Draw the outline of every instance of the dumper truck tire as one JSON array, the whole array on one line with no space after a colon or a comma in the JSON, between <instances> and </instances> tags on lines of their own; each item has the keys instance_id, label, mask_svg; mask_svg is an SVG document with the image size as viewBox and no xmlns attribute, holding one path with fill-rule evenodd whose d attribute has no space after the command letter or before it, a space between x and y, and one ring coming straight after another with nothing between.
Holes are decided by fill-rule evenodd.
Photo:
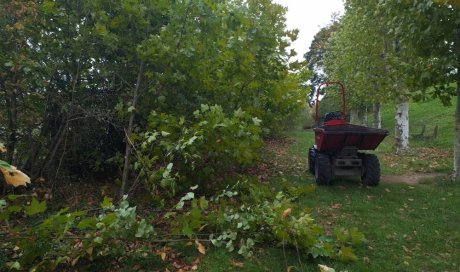
<instances>
[{"instance_id":1,"label":"dumper truck tire","mask_svg":"<svg viewBox=\"0 0 460 272\"><path fill-rule=\"evenodd\" d=\"M308 168L309 172L313 175L315 175L315 168L316 152L314 147L310 147L308 151Z\"/></svg>"},{"instance_id":2,"label":"dumper truck tire","mask_svg":"<svg viewBox=\"0 0 460 272\"><path fill-rule=\"evenodd\" d=\"M363 185L366 186L376 186L379 184L380 180L380 166L379 161L376 155L372 154L363 154L361 155L363 167L363 173L361 179Z\"/></svg>"},{"instance_id":3,"label":"dumper truck tire","mask_svg":"<svg viewBox=\"0 0 460 272\"><path fill-rule=\"evenodd\" d=\"M330 185L333 183L331 182L332 174L331 163L330 156L326 154L320 153L316 153L315 166L315 180L318 185Z\"/></svg>"}]
</instances>

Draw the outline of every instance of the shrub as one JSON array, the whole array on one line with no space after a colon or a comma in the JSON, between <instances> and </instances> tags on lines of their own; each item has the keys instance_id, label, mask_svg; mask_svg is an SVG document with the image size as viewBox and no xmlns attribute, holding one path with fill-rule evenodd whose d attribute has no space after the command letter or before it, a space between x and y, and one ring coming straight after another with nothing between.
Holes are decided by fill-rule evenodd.
<instances>
[{"instance_id":1,"label":"shrub","mask_svg":"<svg viewBox=\"0 0 460 272\"><path fill-rule=\"evenodd\" d=\"M166 188L170 193L175 194L179 180L182 187L189 185L193 182L201 185L224 176L228 172L242 166L248 166L256 160L257 151L261 144L260 134L261 130L259 119L251 117L241 110L236 110L232 117L227 117L220 106L214 106L202 105L200 109L195 111L191 120L161 113L152 112L150 116L147 131L142 133L135 139L139 145L137 160L134 167L146 181L152 192L159 188Z\"/></svg>"}]
</instances>

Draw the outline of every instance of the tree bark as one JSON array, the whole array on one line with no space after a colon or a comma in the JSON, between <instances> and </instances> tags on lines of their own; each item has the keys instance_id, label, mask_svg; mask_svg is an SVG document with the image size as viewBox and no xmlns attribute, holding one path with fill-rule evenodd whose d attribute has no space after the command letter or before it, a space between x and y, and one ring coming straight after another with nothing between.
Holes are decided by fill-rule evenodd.
<instances>
[{"instance_id":1,"label":"tree bark","mask_svg":"<svg viewBox=\"0 0 460 272\"><path fill-rule=\"evenodd\" d=\"M409 147L409 104L406 98L400 95L398 103L396 106L395 123L395 143L396 153L400 153L406 151Z\"/></svg>"},{"instance_id":2,"label":"tree bark","mask_svg":"<svg viewBox=\"0 0 460 272\"><path fill-rule=\"evenodd\" d=\"M51 167L54 160L61 144L65 136L68 131L67 130L68 122L67 113L63 113L60 122L59 128L56 134L53 138L52 142L48 145L50 148L42 164L38 173L32 173L34 178L45 175L43 174L45 173L51 173L51 171L47 171Z\"/></svg>"},{"instance_id":3,"label":"tree bark","mask_svg":"<svg viewBox=\"0 0 460 272\"><path fill-rule=\"evenodd\" d=\"M123 169L121 186L120 191L120 197L124 197L123 196L126 190L126 186L129 175L130 155L131 157L132 148L131 143L129 138L133 130L135 113L135 109L139 95L140 86L142 81L144 66L144 61L141 61L139 67L136 85L133 91L132 107L134 107L134 110L130 114L127 131L126 132L126 143L124 161L124 165Z\"/></svg>"},{"instance_id":4,"label":"tree bark","mask_svg":"<svg viewBox=\"0 0 460 272\"><path fill-rule=\"evenodd\" d=\"M7 151L6 154L6 159L10 164L14 164L14 156L15 148L17 140L17 131L18 127L17 118L17 98L16 94L17 92L16 88L6 92L7 94L6 101L8 120L8 125L7 130L8 130L6 146Z\"/></svg>"},{"instance_id":5,"label":"tree bark","mask_svg":"<svg viewBox=\"0 0 460 272\"><path fill-rule=\"evenodd\" d=\"M363 126L367 126L368 122L367 113L367 108L365 105L363 108L362 106L358 112L359 122L359 124Z\"/></svg>"},{"instance_id":6,"label":"tree bark","mask_svg":"<svg viewBox=\"0 0 460 272\"><path fill-rule=\"evenodd\" d=\"M381 105L379 102L375 102L374 104L373 102L373 127L376 128L380 129L381 127Z\"/></svg>"},{"instance_id":7,"label":"tree bark","mask_svg":"<svg viewBox=\"0 0 460 272\"><path fill-rule=\"evenodd\" d=\"M350 123L352 124L356 124L358 121L358 111L354 109L353 108L350 112Z\"/></svg>"}]
</instances>

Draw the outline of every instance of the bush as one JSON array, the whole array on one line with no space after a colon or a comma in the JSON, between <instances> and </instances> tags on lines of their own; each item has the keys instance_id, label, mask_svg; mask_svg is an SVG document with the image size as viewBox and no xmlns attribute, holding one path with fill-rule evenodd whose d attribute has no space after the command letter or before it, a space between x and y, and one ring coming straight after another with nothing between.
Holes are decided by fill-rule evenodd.
<instances>
[{"instance_id":1,"label":"bush","mask_svg":"<svg viewBox=\"0 0 460 272\"><path fill-rule=\"evenodd\" d=\"M232 117L227 117L220 106L214 106L202 105L200 109L194 112L192 120L187 121L184 117L179 118L168 114L152 112L150 116L147 131L140 134L136 137L136 141L140 147L134 167L146 181L152 193L160 187L168 190L171 194L175 193L178 187L183 187L192 183L205 187L207 183L223 177L231 170L250 165L257 158L257 151L262 142L260 136L261 128L259 119L251 117L241 110L236 110Z\"/></svg>"}]
</instances>

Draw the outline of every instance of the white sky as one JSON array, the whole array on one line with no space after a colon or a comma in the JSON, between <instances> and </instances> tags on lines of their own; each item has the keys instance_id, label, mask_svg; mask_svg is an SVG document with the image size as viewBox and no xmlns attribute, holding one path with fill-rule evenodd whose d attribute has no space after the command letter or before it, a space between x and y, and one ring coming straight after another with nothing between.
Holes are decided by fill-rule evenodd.
<instances>
[{"instance_id":1,"label":"white sky","mask_svg":"<svg viewBox=\"0 0 460 272\"><path fill-rule=\"evenodd\" d=\"M292 46L297 53L298 54L296 59L303 60L303 54L307 52L315 34L331 20L331 16L334 12L337 13L343 14L343 0L273 0L273 2L286 6L288 9L286 16L287 20L287 27L290 29L298 28L299 32L298 39L294 42Z\"/></svg>"}]
</instances>

